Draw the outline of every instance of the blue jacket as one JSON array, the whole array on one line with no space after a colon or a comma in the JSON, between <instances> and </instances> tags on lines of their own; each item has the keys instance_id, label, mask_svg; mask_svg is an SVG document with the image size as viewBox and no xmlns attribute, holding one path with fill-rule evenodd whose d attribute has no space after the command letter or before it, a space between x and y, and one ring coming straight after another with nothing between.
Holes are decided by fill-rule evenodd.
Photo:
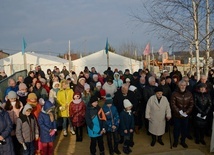
<instances>
[{"instance_id":1,"label":"blue jacket","mask_svg":"<svg viewBox=\"0 0 214 155\"><path fill-rule=\"evenodd\" d=\"M86 109L86 118L85 116L86 120L87 128L89 137L98 137L102 135L100 133L103 128L105 128L105 121L101 119L99 115L98 116L99 111L104 111L99 106L95 107L94 107L91 105L89 103ZM104 119L106 119L105 117ZM103 113L104 115L104 112Z\"/></svg>"},{"instance_id":2,"label":"blue jacket","mask_svg":"<svg viewBox=\"0 0 214 155\"><path fill-rule=\"evenodd\" d=\"M10 134L12 130L13 126L10 118L9 115L6 111L2 110L0 112L0 135L5 139L6 143L5 145L0 145L0 155L14 155L13 145L12 140Z\"/></svg>"},{"instance_id":3,"label":"blue jacket","mask_svg":"<svg viewBox=\"0 0 214 155\"><path fill-rule=\"evenodd\" d=\"M125 136L129 136L130 134L129 130L132 129L134 130L134 117L132 113L131 114L131 115L127 112L125 110L121 112L120 115L120 125L121 135ZM124 132L124 130L127 130L128 132L126 135Z\"/></svg>"},{"instance_id":4,"label":"blue jacket","mask_svg":"<svg viewBox=\"0 0 214 155\"><path fill-rule=\"evenodd\" d=\"M109 108L106 104L103 106L103 110L106 116L106 120L107 119L105 127L106 131L108 131L112 132L116 131L118 129L119 125L119 121L120 121L118 112L115 106L113 105L110 107ZM117 128L113 131L112 128L112 127L114 124Z\"/></svg>"},{"instance_id":5,"label":"blue jacket","mask_svg":"<svg viewBox=\"0 0 214 155\"><path fill-rule=\"evenodd\" d=\"M45 143L49 142L53 142L55 138L55 135L51 136L49 135L50 133L50 129L55 129L55 130L57 129L56 125L56 121L51 122L49 114L47 114L47 111L54 106L50 101L46 101L38 117L38 123L40 127L40 134L41 142Z\"/></svg>"}]
</instances>

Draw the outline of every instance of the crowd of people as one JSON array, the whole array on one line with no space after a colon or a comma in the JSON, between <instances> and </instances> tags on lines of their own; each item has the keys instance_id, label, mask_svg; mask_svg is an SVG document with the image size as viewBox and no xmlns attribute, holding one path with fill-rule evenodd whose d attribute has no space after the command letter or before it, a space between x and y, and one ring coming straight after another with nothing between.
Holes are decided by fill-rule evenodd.
<instances>
[{"instance_id":1,"label":"crowd of people","mask_svg":"<svg viewBox=\"0 0 214 155\"><path fill-rule=\"evenodd\" d=\"M46 73L42 71L41 66L37 66L34 70L29 72L27 77L20 76L16 79L8 78L8 86L5 92L5 97L0 106L0 154L5 155L31 155L35 154L48 155L52 155L54 151L54 141L58 130L62 130L63 137L67 137L69 133L76 136L76 142L82 142L83 138L84 127L87 127L87 133L91 140L90 147L90 155L96 155L96 144L98 144L100 155L105 155L103 135L107 138L108 150L110 155L117 154L122 154L117 145L122 144L124 153L129 154L135 150L130 149L134 146L134 135L138 135L140 129L145 128L148 135L151 136L151 146L154 147L157 141L161 145L165 145L162 136L169 130L169 126L173 126L173 147L177 147L179 143L185 148L189 148L186 142L186 138L194 139L196 144L206 145L204 138L205 135L211 136L212 128L214 70L210 69L208 76L202 74L198 82L196 75L182 75L175 65L172 72L165 71L158 77L147 69L141 69L131 74L128 68L124 72L115 68L114 72L110 67L102 74L98 73L93 66L90 71L87 66L78 74L71 70L67 70L65 65L61 71L56 65L53 70L48 69Z\"/></svg>"}]
</instances>

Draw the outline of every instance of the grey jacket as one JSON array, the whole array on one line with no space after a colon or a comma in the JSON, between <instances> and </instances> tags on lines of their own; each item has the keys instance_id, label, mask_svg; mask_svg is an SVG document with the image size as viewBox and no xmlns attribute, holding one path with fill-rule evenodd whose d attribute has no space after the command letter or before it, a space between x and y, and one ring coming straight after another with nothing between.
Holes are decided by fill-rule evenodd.
<instances>
[{"instance_id":1,"label":"grey jacket","mask_svg":"<svg viewBox=\"0 0 214 155\"><path fill-rule=\"evenodd\" d=\"M20 116L17 120L16 132L16 136L18 140L21 144L27 142L31 142L35 140L36 135L39 135L39 132L37 122L34 116L32 115L28 116L28 117L25 115L20 115Z\"/></svg>"}]
</instances>

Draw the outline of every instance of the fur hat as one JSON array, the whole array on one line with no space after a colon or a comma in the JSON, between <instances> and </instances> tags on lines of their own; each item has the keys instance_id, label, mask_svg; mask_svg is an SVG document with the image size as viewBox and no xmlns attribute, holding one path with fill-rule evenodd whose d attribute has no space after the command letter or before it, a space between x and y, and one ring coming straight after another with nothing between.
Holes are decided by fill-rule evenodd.
<instances>
[{"instance_id":1,"label":"fur hat","mask_svg":"<svg viewBox=\"0 0 214 155\"><path fill-rule=\"evenodd\" d=\"M96 88L97 87L101 86L100 87L102 86L101 83L101 82L97 82L96 84Z\"/></svg>"},{"instance_id":2,"label":"fur hat","mask_svg":"<svg viewBox=\"0 0 214 155\"><path fill-rule=\"evenodd\" d=\"M33 109L31 105L30 104L26 104L23 109L22 114L25 115L27 110L29 109Z\"/></svg>"},{"instance_id":3,"label":"fur hat","mask_svg":"<svg viewBox=\"0 0 214 155\"><path fill-rule=\"evenodd\" d=\"M60 83L57 81L55 81L54 83L53 81L52 88L57 88L54 86L58 84L60 89Z\"/></svg>"},{"instance_id":4,"label":"fur hat","mask_svg":"<svg viewBox=\"0 0 214 155\"><path fill-rule=\"evenodd\" d=\"M160 87L157 87L154 89L155 93L158 92L163 92L163 88L159 86Z\"/></svg>"},{"instance_id":5,"label":"fur hat","mask_svg":"<svg viewBox=\"0 0 214 155\"><path fill-rule=\"evenodd\" d=\"M74 92L73 98L74 100L75 95L79 95L79 98L81 98L81 93L79 92Z\"/></svg>"},{"instance_id":6,"label":"fur hat","mask_svg":"<svg viewBox=\"0 0 214 155\"><path fill-rule=\"evenodd\" d=\"M89 103L90 104L92 104L94 102L98 101L98 100L97 96L91 96Z\"/></svg>"},{"instance_id":7,"label":"fur hat","mask_svg":"<svg viewBox=\"0 0 214 155\"><path fill-rule=\"evenodd\" d=\"M17 98L17 95L15 91L10 91L8 94L8 99Z\"/></svg>"},{"instance_id":8,"label":"fur hat","mask_svg":"<svg viewBox=\"0 0 214 155\"><path fill-rule=\"evenodd\" d=\"M84 90L90 89L90 85L87 83L85 83L84 88Z\"/></svg>"},{"instance_id":9,"label":"fur hat","mask_svg":"<svg viewBox=\"0 0 214 155\"><path fill-rule=\"evenodd\" d=\"M203 88L201 87L207 88L207 85L205 83L201 83L196 86L199 88Z\"/></svg>"},{"instance_id":10,"label":"fur hat","mask_svg":"<svg viewBox=\"0 0 214 155\"><path fill-rule=\"evenodd\" d=\"M128 99L124 99L123 104L125 109L126 108L133 106L132 105L132 104Z\"/></svg>"},{"instance_id":11,"label":"fur hat","mask_svg":"<svg viewBox=\"0 0 214 155\"><path fill-rule=\"evenodd\" d=\"M26 89L27 89L27 87L25 83L20 83L19 86L19 90Z\"/></svg>"},{"instance_id":12,"label":"fur hat","mask_svg":"<svg viewBox=\"0 0 214 155\"><path fill-rule=\"evenodd\" d=\"M129 87L130 92L131 91L133 92L138 88L132 85Z\"/></svg>"},{"instance_id":13,"label":"fur hat","mask_svg":"<svg viewBox=\"0 0 214 155\"><path fill-rule=\"evenodd\" d=\"M112 104L113 100L110 94L106 94L106 99L105 103L108 104Z\"/></svg>"}]
</instances>

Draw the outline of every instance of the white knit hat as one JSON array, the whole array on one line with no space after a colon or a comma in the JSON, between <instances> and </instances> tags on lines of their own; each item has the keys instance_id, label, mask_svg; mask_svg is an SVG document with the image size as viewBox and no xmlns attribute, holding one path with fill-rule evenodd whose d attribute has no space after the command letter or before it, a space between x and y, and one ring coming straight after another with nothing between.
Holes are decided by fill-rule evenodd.
<instances>
[{"instance_id":1,"label":"white knit hat","mask_svg":"<svg viewBox=\"0 0 214 155\"><path fill-rule=\"evenodd\" d=\"M8 99L17 98L16 92L12 91L11 90L8 94Z\"/></svg>"},{"instance_id":2,"label":"white knit hat","mask_svg":"<svg viewBox=\"0 0 214 155\"><path fill-rule=\"evenodd\" d=\"M132 104L128 99L124 99L123 103L124 107L124 108L128 108L128 107L132 106Z\"/></svg>"},{"instance_id":3,"label":"white knit hat","mask_svg":"<svg viewBox=\"0 0 214 155\"><path fill-rule=\"evenodd\" d=\"M138 88L132 85L129 87L130 92L131 91L133 92Z\"/></svg>"},{"instance_id":4,"label":"white knit hat","mask_svg":"<svg viewBox=\"0 0 214 155\"><path fill-rule=\"evenodd\" d=\"M29 109L33 109L31 105L27 103L24 107L22 113L24 115L25 115L27 110Z\"/></svg>"},{"instance_id":5,"label":"white knit hat","mask_svg":"<svg viewBox=\"0 0 214 155\"><path fill-rule=\"evenodd\" d=\"M102 86L101 83L102 82L97 82L96 85L96 87Z\"/></svg>"},{"instance_id":6,"label":"white knit hat","mask_svg":"<svg viewBox=\"0 0 214 155\"><path fill-rule=\"evenodd\" d=\"M90 85L87 83L85 83L84 86L84 90L90 89Z\"/></svg>"}]
</instances>

